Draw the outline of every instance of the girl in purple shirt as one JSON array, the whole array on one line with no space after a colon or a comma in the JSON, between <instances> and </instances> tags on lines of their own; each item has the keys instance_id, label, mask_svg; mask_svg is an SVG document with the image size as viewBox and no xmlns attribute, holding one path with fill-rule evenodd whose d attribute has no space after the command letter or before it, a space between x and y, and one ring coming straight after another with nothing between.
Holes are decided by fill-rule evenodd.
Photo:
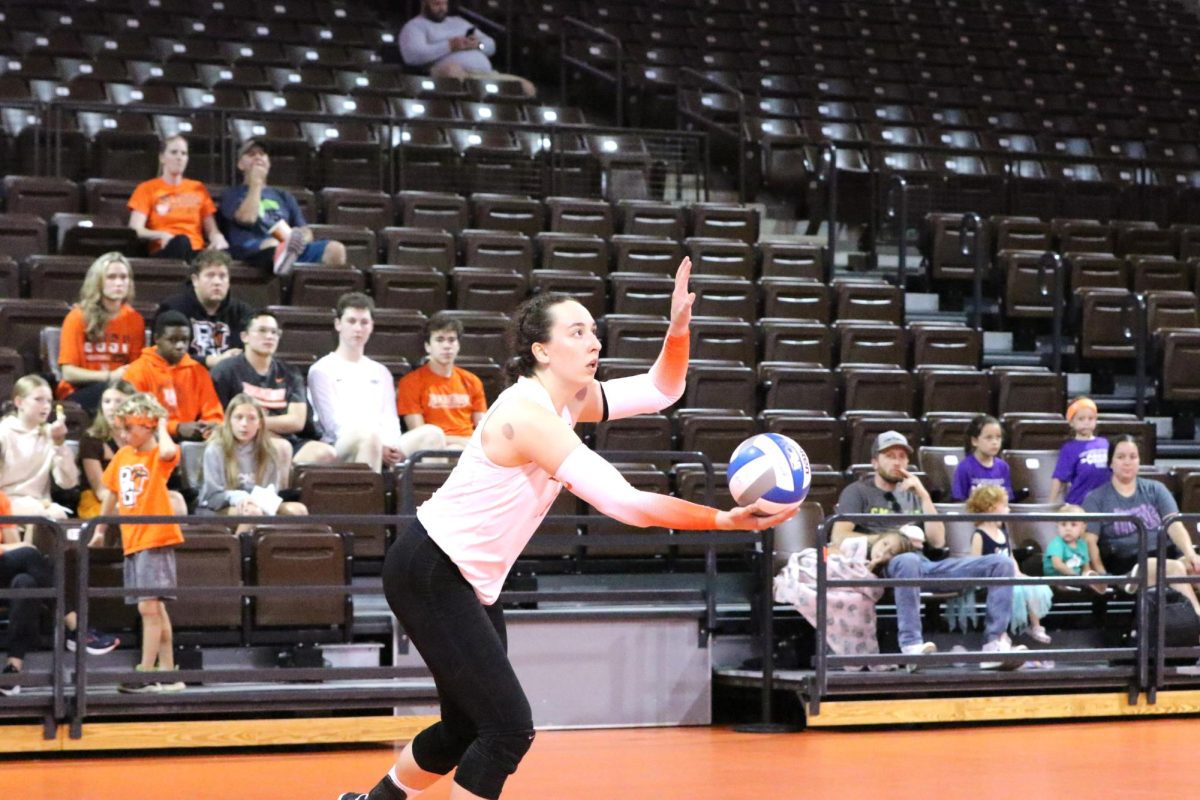
<instances>
[{"instance_id":1,"label":"girl in purple shirt","mask_svg":"<svg viewBox=\"0 0 1200 800\"><path fill-rule=\"evenodd\" d=\"M1093 490L1109 481L1111 473L1107 465L1109 441L1094 434L1098 418L1097 406L1090 398L1082 396L1075 399L1067 408L1066 417L1075 437L1064 444L1060 451L1053 475L1051 497L1051 503L1063 501L1065 491L1065 502L1078 505Z\"/></svg>"},{"instance_id":2,"label":"girl in purple shirt","mask_svg":"<svg viewBox=\"0 0 1200 800\"><path fill-rule=\"evenodd\" d=\"M1010 501L1014 499L1009 465L998 457L1002 444L1002 429L999 421L990 415L979 415L972 420L967 430L964 450L967 455L957 465L952 481L951 494L953 499L961 502L966 500L976 487L988 485L999 486L1005 490Z\"/></svg>"}]
</instances>

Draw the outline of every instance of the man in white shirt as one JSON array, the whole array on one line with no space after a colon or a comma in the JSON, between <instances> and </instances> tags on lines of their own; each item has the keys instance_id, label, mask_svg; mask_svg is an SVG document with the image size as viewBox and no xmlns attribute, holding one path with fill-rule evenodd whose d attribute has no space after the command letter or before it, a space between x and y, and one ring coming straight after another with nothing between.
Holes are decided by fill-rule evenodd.
<instances>
[{"instance_id":1,"label":"man in white shirt","mask_svg":"<svg viewBox=\"0 0 1200 800\"><path fill-rule=\"evenodd\" d=\"M536 89L527 79L495 71L489 57L496 53L495 41L461 16L448 14L450 0L422 0L420 14L407 22L400 31L399 46L402 58L409 67L427 69L432 77L460 78L483 77L519 81L525 94L531 97L536 95Z\"/></svg>"},{"instance_id":2,"label":"man in white shirt","mask_svg":"<svg viewBox=\"0 0 1200 800\"><path fill-rule=\"evenodd\" d=\"M377 472L384 466L393 467L418 450L446 448L445 435L436 425L426 424L402 434L396 407L395 385L388 369L363 353L373 331L374 304L371 297L353 291L339 298L334 326L339 340L337 349L318 360L308 371L308 387L311 402L324 433L323 440L334 446L339 461L365 463Z\"/></svg>"}]
</instances>

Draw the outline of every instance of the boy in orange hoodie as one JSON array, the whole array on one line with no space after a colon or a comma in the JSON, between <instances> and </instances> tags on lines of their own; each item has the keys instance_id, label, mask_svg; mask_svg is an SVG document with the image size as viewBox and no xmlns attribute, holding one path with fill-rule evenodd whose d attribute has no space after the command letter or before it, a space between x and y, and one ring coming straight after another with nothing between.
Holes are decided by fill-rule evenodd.
<instances>
[{"instance_id":1,"label":"boy in orange hoodie","mask_svg":"<svg viewBox=\"0 0 1200 800\"><path fill-rule=\"evenodd\" d=\"M223 420L223 410L207 369L188 354L192 334L190 320L179 311L163 311L157 315L155 322L155 343L153 347L144 349L139 357L127 367L124 378L139 391L153 395L167 410L167 429L174 438L180 440L206 439Z\"/></svg>"}]
</instances>

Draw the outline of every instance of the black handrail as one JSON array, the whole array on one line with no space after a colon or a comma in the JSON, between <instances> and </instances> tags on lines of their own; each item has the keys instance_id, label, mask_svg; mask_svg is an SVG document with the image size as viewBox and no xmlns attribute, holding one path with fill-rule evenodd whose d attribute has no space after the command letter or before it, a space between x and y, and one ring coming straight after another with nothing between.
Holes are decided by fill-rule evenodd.
<instances>
[{"instance_id":1,"label":"black handrail","mask_svg":"<svg viewBox=\"0 0 1200 800\"><path fill-rule=\"evenodd\" d=\"M1146 406L1145 396L1147 379L1146 370L1146 352L1149 335L1148 329L1147 308L1144 295L1140 293L1134 293L1132 299L1134 317L1135 345L1135 413L1139 419L1144 419Z\"/></svg>"},{"instance_id":2,"label":"black handrail","mask_svg":"<svg viewBox=\"0 0 1200 800\"><path fill-rule=\"evenodd\" d=\"M984 231L981 219L978 214L972 212L963 215L959 228L960 250L962 256L973 256L972 282L973 286L973 327L982 333L983 297L982 291L983 275L987 265L986 257L987 253L983 236ZM971 237L968 241L968 231Z\"/></svg>"},{"instance_id":3,"label":"black handrail","mask_svg":"<svg viewBox=\"0 0 1200 800\"><path fill-rule=\"evenodd\" d=\"M836 250L837 228L836 216L838 199L837 186L837 145L833 142L827 141L821 147L822 155L828 167L826 212L827 216L827 250L825 266L825 283L829 284L832 280L834 274Z\"/></svg>"},{"instance_id":4,"label":"black handrail","mask_svg":"<svg viewBox=\"0 0 1200 800\"><path fill-rule=\"evenodd\" d=\"M896 284L902 291L906 291L907 281L907 241L908 219L908 184L906 179L899 175L892 175L888 185L885 206L885 218L894 221L898 232L898 258Z\"/></svg>"},{"instance_id":5,"label":"black handrail","mask_svg":"<svg viewBox=\"0 0 1200 800\"><path fill-rule=\"evenodd\" d=\"M560 29L560 102L566 102L567 95L566 84L567 64L573 66L588 74L614 84L615 92L615 122L618 127L623 125L624 94L623 89L624 73L624 55L622 41L617 37L571 16L562 17ZM610 75L585 61L568 55L567 44L567 31L569 27L602 39L613 45L615 50L615 66L614 75Z\"/></svg>"},{"instance_id":6,"label":"black handrail","mask_svg":"<svg viewBox=\"0 0 1200 800\"><path fill-rule=\"evenodd\" d=\"M933 589L960 589L981 586L1007 586L1025 584L1084 586L1100 583L1111 584L1135 584L1141 589L1147 586L1147 564L1148 548L1145 523L1137 516L1128 514L1021 514L1020 519L1028 521L1057 521L1083 518L1091 522L1129 522L1137 526L1139 546L1138 562L1140 566L1137 576L1064 577L962 578L873 579L871 585L880 587L915 586ZM899 660L915 663L934 663L996 660L996 655L959 653L915 656L892 654L872 656L831 656L827 654L827 589L832 588L850 588L864 585L859 580L828 580L825 560L817 557L815 674L810 706L810 714L819 714L821 698L827 693L829 666L895 663ZM1004 660L1021 660L1048 655L1064 660L1086 660L1127 655L1131 649L1137 658L1136 685L1131 687L1130 704L1135 703L1137 691L1149 685L1149 661L1148 638L1142 635L1134 648L1111 648L1103 650L1044 650L1004 654ZM826 543L834 523L847 522L857 525L879 525L879 515L835 513L822 522L817 541ZM947 522L945 515L893 514L888 517L889 524ZM963 513L954 515L954 521L1012 521L1013 515ZM1147 615L1146 603L1139 603L1137 610L1139 630L1145 630Z\"/></svg>"},{"instance_id":7,"label":"black handrail","mask_svg":"<svg viewBox=\"0 0 1200 800\"><path fill-rule=\"evenodd\" d=\"M1156 582L1153 600L1157 616L1154 660L1152 681L1147 690L1149 702L1154 702L1158 690L1165 687L1166 656L1183 656L1194 658L1200 654L1200 646L1195 645L1181 648L1167 647L1165 640L1166 604L1166 593L1169 583L1189 583L1195 589L1200 588L1200 574L1166 577L1166 552L1169 536L1167 532L1174 523L1181 523L1187 529L1200 523L1200 514L1178 512L1166 516L1160 521L1161 529L1156 548Z\"/></svg>"},{"instance_id":8,"label":"black handrail","mask_svg":"<svg viewBox=\"0 0 1200 800\"><path fill-rule=\"evenodd\" d=\"M736 140L737 155L738 197L740 202L746 202L746 144L745 125L746 121L745 102L745 94L736 88L690 67L684 67L679 70L680 76L694 79L697 83L711 86L731 95L737 99L737 128L732 133L711 119L690 111L686 108L684 94L681 90L676 92L676 106L677 116L699 122L711 132L726 136L731 136Z\"/></svg>"},{"instance_id":9,"label":"black handrail","mask_svg":"<svg viewBox=\"0 0 1200 800\"><path fill-rule=\"evenodd\" d=\"M1061 341L1064 310L1062 260L1057 252L1047 251L1039 258L1037 277L1041 297L1050 296L1052 307L1052 372L1061 373L1062 345Z\"/></svg>"}]
</instances>

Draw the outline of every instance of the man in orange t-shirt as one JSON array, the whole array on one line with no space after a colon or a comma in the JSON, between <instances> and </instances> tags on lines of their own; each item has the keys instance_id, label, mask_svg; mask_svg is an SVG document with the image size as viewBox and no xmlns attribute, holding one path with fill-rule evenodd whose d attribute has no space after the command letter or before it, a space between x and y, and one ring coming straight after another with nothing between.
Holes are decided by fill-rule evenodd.
<instances>
[{"instance_id":1,"label":"man in orange t-shirt","mask_svg":"<svg viewBox=\"0 0 1200 800\"><path fill-rule=\"evenodd\" d=\"M206 439L214 428L224 420L223 410L208 371L187 354L191 339L191 323L186 316L176 311L163 311L155 319L155 346L143 350L139 358L128 367L123 377L139 391L151 394L167 409L167 427L172 436L181 440Z\"/></svg>"},{"instance_id":2,"label":"man in orange t-shirt","mask_svg":"<svg viewBox=\"0 0 1200 800\"><path fill-rule=\"evenodd\" d=\"M487 410L487 402L481 381L475 374L454 365L460 349L462 325L459 319L440 313L430 318L425 327L425 346L427 363L404 376L397 385L397 410L409 431L423 424L434 424L445 432L448 446L462 448Z\"/></svg>"}]
</instances>

